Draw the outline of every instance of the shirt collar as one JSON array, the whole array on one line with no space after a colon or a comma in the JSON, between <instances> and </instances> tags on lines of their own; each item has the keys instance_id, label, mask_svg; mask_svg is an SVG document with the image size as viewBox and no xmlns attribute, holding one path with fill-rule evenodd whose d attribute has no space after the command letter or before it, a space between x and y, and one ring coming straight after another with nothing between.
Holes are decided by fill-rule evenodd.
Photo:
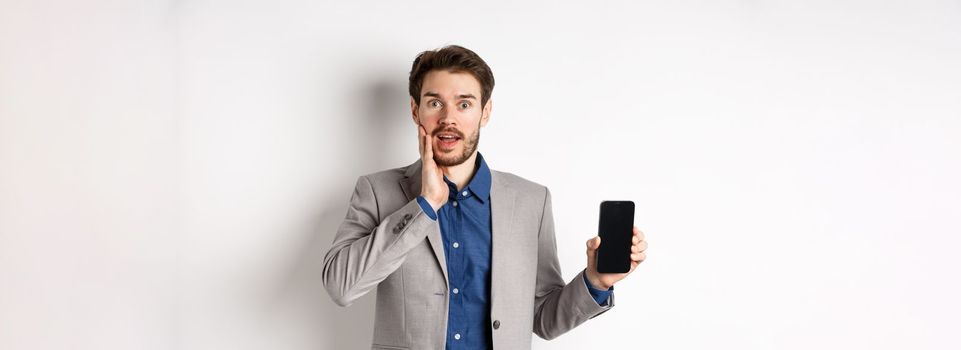
<instances>
[{"instance_id":1,"label":"shirt collar","mask_svg":"<svg viewBox=\"0 0 961 350\"><path fill-rule=\"evenodd\" d=\"M489 199L491 187L491 172L481 153L478 152L475 162L476 172L464 190L469 191L479 200L483 203ZM443 180L456 191L456 187L445 175ZM452 193L455 198L457 193Z\"/></svg>"}]
</instances>

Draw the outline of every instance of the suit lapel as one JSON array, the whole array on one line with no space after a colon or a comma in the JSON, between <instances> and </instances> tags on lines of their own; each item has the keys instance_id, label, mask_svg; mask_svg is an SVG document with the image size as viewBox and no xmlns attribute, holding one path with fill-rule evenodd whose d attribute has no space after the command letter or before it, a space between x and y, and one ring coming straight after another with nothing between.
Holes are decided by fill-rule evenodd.
<instances>
[{"instance_id":1,"label":"suit lapel","mask_svg":"<svg viewBox=\"0 0 961 350\"><path fill-rule=\"evenodd\" d=\"M404 178L400 182L401 187L406 197L408 202L420 195L421 189L421 161L419 160L407 167ZM427 235L427 239L432 249L446 281L449 281L448 276L447 267L443 244L443 240L439 229L433 230Z\"/></svg>"},{"instance_id":2,"label":"suit lapel","mask_svg":"<svg viewBox=\"0 0 961 350\"><path fill-rule=\"evenodd\" d=\"M501 266L505 259L499 256L509 251L511 223L513 219L515 200L515 192L510 188L503 184L498 173L491 170L492 181L490 194L492 229L492 276L506 275L510 266ZM408 201L414 200L421 192L421 161L419 160L407 167L404 178L399 182ZM426 236L445 278L449 282L446 260L444 252L443 241L440 230L433 230ZM496 283L497 278L492 278L492 294Z\"/></svg>"},{"instance_id":3,"label":"suit lapel","mask_svg":"<svg viewBox=\"0 0 961 350\"><path fill-rule=\"evenodd\" d=\"M492 305L497 305L499 282L512 283L503 277L510 275L510 263L511 259L509 255L511 241L510 237L514 211L515 199L515 191L503 184L498 173L491 170L492 182L490 194L492 229L491 276L491 299Z\"/></svg>"}]
</instances>

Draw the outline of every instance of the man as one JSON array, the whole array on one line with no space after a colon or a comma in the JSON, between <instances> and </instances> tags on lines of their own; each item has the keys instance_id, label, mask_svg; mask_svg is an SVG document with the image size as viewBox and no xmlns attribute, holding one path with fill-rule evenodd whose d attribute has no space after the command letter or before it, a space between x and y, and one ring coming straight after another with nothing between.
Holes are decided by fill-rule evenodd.
<instances>
[{"instance_id":1,"label":"man","mask_svg":"<svg viewBox=\"0 0 961 350\"><path fill-rule=\"evenodd\" d=\"M587 268L567 284L562 278L556 250L550 193L546 187L511 174L491 170L477 149L480 129L489 122L494 78L489 66L475 53L460 46L448 46L435 51L425 51L415 58L409 78L412 116L419 135L420 160L408 166L359 177L346 216L325 259L323 276L326 289L337 304L345 306L377 286L376 314L372 349L530 349L532 332L545 339L554 338L613 306L613 285L635 269L645 259L643 235L635 226L630 271L623 274L600 274L595 267L595 253L601 242L598 236L587 241Z\"/></svg>"}]
</instances>

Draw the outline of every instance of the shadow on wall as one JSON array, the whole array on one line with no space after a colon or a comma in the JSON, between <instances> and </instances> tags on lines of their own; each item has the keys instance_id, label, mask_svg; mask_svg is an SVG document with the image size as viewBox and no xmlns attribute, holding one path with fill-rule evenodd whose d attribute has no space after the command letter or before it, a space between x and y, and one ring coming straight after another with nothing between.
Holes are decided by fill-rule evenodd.
<instances>
[{"instance_id":1,"label":"shadow on wall","mask_svg":"<svg viewBox=\"0 0 961 350\"><path fill-rule=\"evenodd\" d=\"M356 89L346 97L348 105L367 107L358 111L364 117L342 116L352 120L344 132L350 135L364 135L355 142L346 137L329 162L336 171L326 175L325 181L333 181L346 186L331 190L329 194L318 198L312 232L296 233L300 236L297 256L286 280L282 282L280 291L270 308L284 307L285 319L295 315L296 327L308 327L299 331L309 335L304 348L318 349L362 349L371 347L376 289L359 299L348 307L340 307L332 301L325 289L322 281L324 258L347 211L348 200L353 191L353 186L357 177L369 173L373 169L386 169L406 165L416 160L416 149L411 151L411 159L390 159L389 147L402 142L395 142L394 138L409 134L412 139L417 136L408 115L397 115L404 110L409 113L406 77L395 79L377 78L359 82ZM395 77L383 73L380 77ZM326 119L333 116L319 116Z\"/></svg>"}]
</instances>

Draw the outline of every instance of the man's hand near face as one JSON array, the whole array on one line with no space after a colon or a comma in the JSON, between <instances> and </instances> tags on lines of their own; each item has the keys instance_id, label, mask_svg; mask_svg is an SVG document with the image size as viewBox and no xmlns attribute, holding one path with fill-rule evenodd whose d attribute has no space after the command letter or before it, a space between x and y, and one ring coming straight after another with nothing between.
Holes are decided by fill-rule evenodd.
<instances>
[{"instance_id":1,"label":"man's hand near face","mask_svg":"<svg viewBox=\"0 0 961 350\"><path fill-rule=\"evenodd\" d=\"M422 163L422 186L421 195L428 201L436 213L447 201L449 194L449 188L443 180L444 173L443 168L437 165L433 158L432 139L430 134L423 125L419 125L418 128L420 152Z\"/></svg>"},{"instance_id":2,"label":"man's hand near face","mask_svg":"<svg viewBox=\"0 0 961 350\"><path fill-rule=\"evenodd\" d=\"M604 290L608 290L617 282L621 280L634 271L637 266L646 259L646 255L647 243L644 239L644 234L635 226L633 229L633 233L631 253L631 269L626 273L598 273L596 267L596 258L597 250L602 242L598 235L587 241L587 252L588 266L586 272L588 281L597 289Z\"/></svg>"}]
</instances>

